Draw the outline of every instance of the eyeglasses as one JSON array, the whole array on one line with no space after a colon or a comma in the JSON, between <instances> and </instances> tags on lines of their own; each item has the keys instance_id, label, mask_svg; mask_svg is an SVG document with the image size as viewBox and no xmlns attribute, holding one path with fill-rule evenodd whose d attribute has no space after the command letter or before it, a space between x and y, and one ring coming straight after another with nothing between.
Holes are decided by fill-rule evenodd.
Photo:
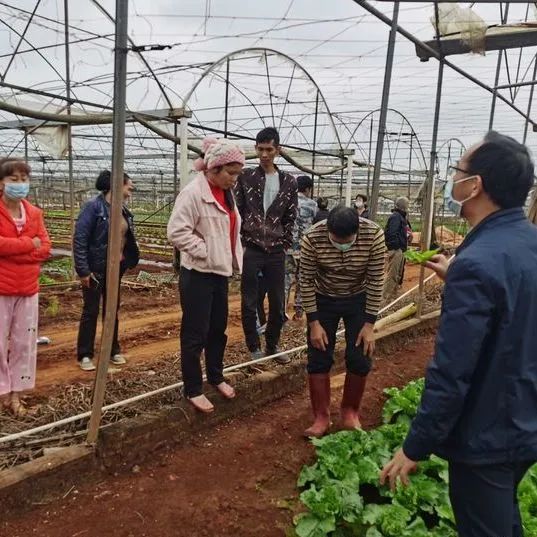
<instances>
[{"instance_id":1,"label":"eyeglasses","mask_svg":"<svg viewBox=\"0 0 537 537\"><path fill-rule=\"evenodd\" d=\"M472 172L469 171L458 167L456 166L449 166L448 169L450 173L450 175L454 175L456 172L460 172L468 175L472 175Z\"/></svg>"}]
</instances>

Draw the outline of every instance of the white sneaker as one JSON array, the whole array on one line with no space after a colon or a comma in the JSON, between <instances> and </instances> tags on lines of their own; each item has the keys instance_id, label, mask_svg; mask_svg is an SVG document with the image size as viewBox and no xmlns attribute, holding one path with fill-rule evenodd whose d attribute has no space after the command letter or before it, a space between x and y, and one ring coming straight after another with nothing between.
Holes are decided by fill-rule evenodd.
<instances>
[{"instance_id":1,"label":"white sneaker","mask_svg":"<svg viewBox=\"0 0 537 537\"><path fill-rule=\"evenodd\" d=\"M83 357L79 362L79 364L80 368L84 371L94 371L96 368L94 364L92 359L89 357Z\"/></svg>"},{"instance_id":2,"label":"white sneaker","mask_svg":"<svg viewBox=\"0 0 537 537\"><path fill-rule=\"evenodd\" d=\"M122 365L126 364L126 360L122 355L118 354L116 354L110 358L110 363L112 363L114 365Z\"/></svg>"}]
</instances>

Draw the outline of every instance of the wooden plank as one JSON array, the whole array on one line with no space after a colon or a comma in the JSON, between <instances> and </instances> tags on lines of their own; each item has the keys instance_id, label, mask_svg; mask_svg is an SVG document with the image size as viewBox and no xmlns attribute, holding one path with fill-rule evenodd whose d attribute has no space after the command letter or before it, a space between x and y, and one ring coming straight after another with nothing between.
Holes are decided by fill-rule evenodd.
<instances>
[{"instance_id":1,"label":"wooden plank","mask_svg":"<svg viewBox=\"0 0 537 537\"><path fill-rule=\"evenodd\" d=\"M434 319L440 316L441 311L440 309L422 316L421 319L416 319L418 318L402 321L400 322L388 327L380 332L375 334L375 341L394 334L405 330L412 327L420 324L421 322Z\"/></svg>"},{"instance_id":2,"label":"wooden plank","mask_svg":"<svg viewBox=\"0 0 537 537\"><path fill-rule=\"evenodd\" d=\"M49 455L37 458L35 460L19 465L7 470L0 472L0 490L13 486L30 478L32 479L38 476L55 470L69 463L83 458L89 456L93 453L93 449L87 446L81 445L76 445L58 449Z\"/></svg>"}]
</instances>

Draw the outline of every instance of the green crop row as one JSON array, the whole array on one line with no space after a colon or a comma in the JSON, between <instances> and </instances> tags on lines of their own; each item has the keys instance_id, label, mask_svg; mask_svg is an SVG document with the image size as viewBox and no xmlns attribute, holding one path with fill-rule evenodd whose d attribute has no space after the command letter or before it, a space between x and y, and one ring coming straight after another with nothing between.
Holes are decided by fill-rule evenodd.
<instances>
[{"instance_id":1,"label":"green crop row","mask_svg":"<svg viewBox=\"0 0 537 537\"><path fill-rule=\"evenodd\" d=\"M316 448L317 462L303 468L297 483L301 490L300 499L306 510L295 518L295 536L302 537L456 537L457 533L448 494L448 469L447 462L435 456L420 464L417 473L412 475L410 487L399 486L394 493L379 484L380 471L404 441L411 421L417 410L424 384L423 379L409 383L404 389L391 388L384 391L389 397L383 408L383 425L372 431L343 431L312 441ZM519 488L519 500L525 533L529 537L537 537L537 464L528 473Z\"/></svg>"}]
</instances>

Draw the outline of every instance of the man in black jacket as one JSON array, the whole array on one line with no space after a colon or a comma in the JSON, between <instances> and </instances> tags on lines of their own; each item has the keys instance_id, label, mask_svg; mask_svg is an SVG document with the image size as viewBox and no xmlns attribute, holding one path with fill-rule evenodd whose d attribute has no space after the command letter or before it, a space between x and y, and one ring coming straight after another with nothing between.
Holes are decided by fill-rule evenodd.
<instances>
[{"instance_id":1,"label":"man in black jacket","mask_svg":"<svg viewBox=\"0 0 537 537\"><path fill-rule=\"evenodd\" d=\"M437 256L427 265L445 280L442 312L433 359L428 369L421 403L402 448L386 466L381 475L381 483L388 479L393 489L398 479L407 485L409 473L417 470L417 461L426 460L432 452L449 461L449 489L459 537L522 537L523 532L517 500L517 489L527 470L537 459L537 275L537 229L525 217L523 206L534 180L534 166L526 147L509 137L491 131L481 143L469 149L453 169L454 173L446 185L445 204L457 216L462 216L472 227L449 267L445 256Z\"/></svg>"},{"instance_id":2,"label":"man in black jacket","mask_svg":"<svg viewBox=\"0 0 537 537\"><path fill-rule=\"evenodd\" d=\"M293 176L277 168L274 162L279 153L279 135L276 129L269 127L259 132L256 138L256 150L261 164L257 168L245 169L239 177L235 189L236 204L242 218L241 236L244 246L243 269L241 283L241 308L243 328L247 345L253 359L264 357L256 327L256 319L258 300L259 273L262 273L268 296L269 306L268 320L265 335L267 355L276 353L282 327L284 322L285 304L285 251L292 246L295 221L297 213L297 182ZM290 360L286 355L276 359L284 364Z\"/></svg>"},{"instance_id":3,"label":"man in black jacket","mask_svg":"<svg viewBox=\"0 0 537 537\"><path fill-rule=\"evenodd\" d=\"M403 254L407 249L411 235L411 228L408 216L409 199L401 197L396 200L394 208L385 226L385 239L388 252L387 259L387 271L383 295L385 300L391 300L395 298L398 290L403 281L405 263Z\"/></svg>"}]
</instances>

